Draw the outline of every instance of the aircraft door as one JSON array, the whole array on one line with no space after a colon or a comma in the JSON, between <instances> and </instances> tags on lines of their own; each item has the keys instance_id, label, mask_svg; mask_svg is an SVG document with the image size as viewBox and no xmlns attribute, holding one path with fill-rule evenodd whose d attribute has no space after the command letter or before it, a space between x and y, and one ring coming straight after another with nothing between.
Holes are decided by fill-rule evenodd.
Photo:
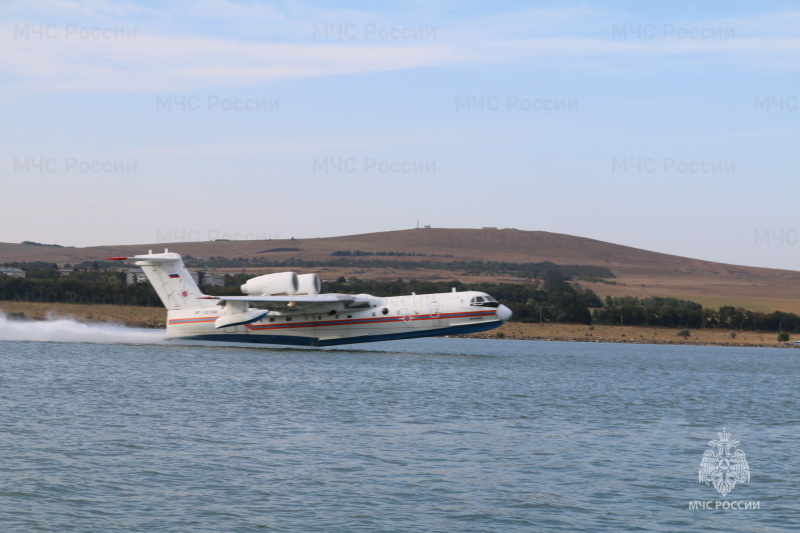
<instances>
[{"instance_id":1,"label":"aircraft door","mask_svg":"<svg viewBox=\"0 0 800 533\"><path fill-rule=\"evenodd\" d=\"M440 326L442 321L441 316L440 304L437 300L430 301L430 310L429 308L430 318L429 325L432 327L436 327Z\"/></svg>"},{"instance_id":2,"label":"aircraft door","mask_svg":"<svg viewBox=\"0 0 800 533\"><path fill-rule=\"evenodd\" d=\"M406 327L411 327L411 318L408 307L403 307L400 311L401 320L405 323Z\"/></svg>"}]
</instances>

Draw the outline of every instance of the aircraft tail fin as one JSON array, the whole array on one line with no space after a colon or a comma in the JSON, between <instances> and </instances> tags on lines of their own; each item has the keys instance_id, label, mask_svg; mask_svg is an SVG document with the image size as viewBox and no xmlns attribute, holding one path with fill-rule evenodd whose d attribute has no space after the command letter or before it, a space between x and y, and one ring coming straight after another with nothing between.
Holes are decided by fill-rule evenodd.
<instances>
[{"instance_id":1,"label":"aircraft tail fin","mask_svg":"<svg viewBox=\"0 0 800 533\"><path fill-rule=\"evenodd\" d=\"M107 258L111 260L135 260L134 264L142 269L164 305L169 310L208 307L216 305L214 301L206 299L199 299L204 295L184 265L181 255L176 253L170 253L166 249L164 253L155 254L151 251L147 254L128 257L119 257Z\"/></svg>"}]
</instances>

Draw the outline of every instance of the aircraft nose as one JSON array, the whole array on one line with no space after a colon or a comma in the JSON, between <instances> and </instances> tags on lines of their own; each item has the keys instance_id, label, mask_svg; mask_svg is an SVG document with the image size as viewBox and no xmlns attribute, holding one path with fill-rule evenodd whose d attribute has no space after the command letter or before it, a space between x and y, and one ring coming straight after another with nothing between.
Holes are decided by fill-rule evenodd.
<instances>
[{"instance_id":1,"label":"aircraft nose","mask_svg":"<svg viewBox=\"0 0 800 533\"><path fill-rule=\"evenodd\" d=\"M504 322L508 321L512 315L512 311L506 306L501 304L497 309L496 313L499 319Z\"/></svg>"}]
</instances>

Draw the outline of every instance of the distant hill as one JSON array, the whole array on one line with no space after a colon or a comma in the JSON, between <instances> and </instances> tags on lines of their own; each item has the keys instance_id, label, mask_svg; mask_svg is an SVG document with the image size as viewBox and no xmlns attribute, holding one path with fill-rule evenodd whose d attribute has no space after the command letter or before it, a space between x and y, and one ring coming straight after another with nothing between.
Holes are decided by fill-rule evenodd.
<instances>
[{"instance_id":1,"label":"distant hill","mask_svg":"<svg viewBox=\"0 0 800 533\"><path fill-rule=\"evenodd\" d=\"M397 256L385 255L369 255L368 260L434 261L439 262L457 261L552 262L558 264L607 266L617 277L613 281L581 283L602 296L666 296L694 300L708 307L731 305L762 311L780 310L800 313L800 272L731 265L659 253L582 237L538 231L522 231L514 229L454 229L424 228L325 238L195 242L68 248L23 244L0 243L0 263L34 261L73 263L115 256L134 255L164 249L196 257L263 257L274 262L292 258L306 260L335 260L331 254L338 251L397 252ZM399 276L393 268L382 273L372 269L365 277ZM412 274L423 276L422 272L416 271ZM438 276L454 276L452 272Z\"/></svg>"}]
</instances>

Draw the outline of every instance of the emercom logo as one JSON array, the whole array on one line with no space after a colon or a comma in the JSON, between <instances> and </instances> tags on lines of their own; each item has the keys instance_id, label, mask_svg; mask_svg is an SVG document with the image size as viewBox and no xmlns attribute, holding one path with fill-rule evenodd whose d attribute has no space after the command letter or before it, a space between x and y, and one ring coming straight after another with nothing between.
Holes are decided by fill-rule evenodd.
<instances>
[{"instance_id":1,"label":"emercom logo","mask_svg":"<svg viewBox=\"0 0 800 533\"><path fill-rule=\"evenodd\" d=\"M749 484L750 480L750 468L740 442L732 437L724 427L721 432L717 433L718 438L708 442L709 449L703 454L698 475L699 483L713 486L723 497L728 495L738 483ZM718 509L734 509L743 510L760 509L760 501L737 501L716 500L712 501L692 501L688 504L690 509L701 509L705 510Z\"/></svg>"}]
</instances>

